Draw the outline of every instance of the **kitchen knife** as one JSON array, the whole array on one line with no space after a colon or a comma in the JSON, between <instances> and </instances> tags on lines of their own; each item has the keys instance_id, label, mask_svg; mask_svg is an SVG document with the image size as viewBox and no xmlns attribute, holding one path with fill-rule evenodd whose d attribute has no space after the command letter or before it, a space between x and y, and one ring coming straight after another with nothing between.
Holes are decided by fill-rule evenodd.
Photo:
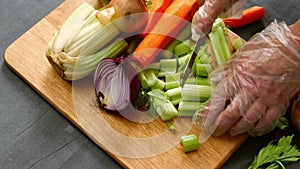
<instances>
[{"instance_id":1,"label":"kitchen knife","mask_svg":"<svg viewBox=\"0 0 300 169\"><path fill-rule=\"evenodd\" d=\"M192 54L186 66L185 67L181 80L181 87L183 88L184 85L191 72L193 64L194 64L195 58L196 58L200 48L202 46L206 43L207 36L203 34L201 34L196 42L194 46L194 48L192 52Z\"/></svg>"}]
</instances>

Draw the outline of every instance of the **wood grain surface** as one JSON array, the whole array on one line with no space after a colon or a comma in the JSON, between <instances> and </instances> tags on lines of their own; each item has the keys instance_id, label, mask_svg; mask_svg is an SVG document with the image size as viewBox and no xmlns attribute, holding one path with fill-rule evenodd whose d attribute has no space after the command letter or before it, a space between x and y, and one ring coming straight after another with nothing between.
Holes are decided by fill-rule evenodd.
<instances>
[{"instance_id":1,"label":"wood grain surface","mask_svg":"<svg viewBox=\"0 0 300 169\"><path fill-rule=\"evenodd\" d=\"M217 138L212 137L206 142L196 151L188 153L184 153L180 144L177 144L169 150L150 157L136 157L124 156L109 150L112 145L117 145L112 143L120 140L113 140L100 133L105 131L98 122L105 122L110 127L125 136L137 138L148 138L164 132L166 128L161 121L157 120L149 123L135 123L124 118L120 115L103 112L95 112L95 106L92 101L90 83L82 87L80 83L73 84L62 79L51 66L45 56L45 49L54 32L56 32L58 27L84 0L71 1L67 0L35 25L7 48L4 55L6 64L13 70L52 105L94 141L98 145L105 150L118 162L126 168L220 168L239 146L247 139L248 135L242 135L235 137L226 134ZM143 147L136 146L132 147L132 151L143 151ZM193 127L187 132L192 133L199 133L198 129ZM129 145L123 144L123 147L118 147L120 150ZM237 36L230 33L230 39ZM80 107L76 102L81 102ZM80 90L76 87L81 86ZM89 3L95 3L93 0ZM89 77L85 80L89 81ZM83 96L81 92L85 93Z\"/></svg>"}]
</instances>

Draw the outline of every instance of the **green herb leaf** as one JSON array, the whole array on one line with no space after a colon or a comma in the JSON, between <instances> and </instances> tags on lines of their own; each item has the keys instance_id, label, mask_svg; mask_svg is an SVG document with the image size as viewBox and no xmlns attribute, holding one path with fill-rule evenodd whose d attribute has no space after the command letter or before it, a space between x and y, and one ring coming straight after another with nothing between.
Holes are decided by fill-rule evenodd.
<instances>
[{"instance_id":1,"label":"green herb leaf","mask_svg":"<svg viewBox=\"0 0 300 169\"><path fill-rule=\"evenodd\" d=\"M291 145L293 135L289 136L285 136L280 139L277 144L278 145L275 145L271 142L265 147L261 149L257 156L255 156L254 160L250 166L249 165L248 169L253 169L266 168L270 169L277 168L282 168L283 165L289 163L298 161L300 158L300 152L295 145Z\"/></svg>"}]
</instances>

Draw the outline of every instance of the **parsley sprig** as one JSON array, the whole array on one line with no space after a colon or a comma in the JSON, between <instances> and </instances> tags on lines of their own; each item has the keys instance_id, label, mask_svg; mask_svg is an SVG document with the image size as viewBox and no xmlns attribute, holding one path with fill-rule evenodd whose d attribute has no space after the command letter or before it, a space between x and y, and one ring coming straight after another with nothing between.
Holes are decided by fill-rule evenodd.
<instances>
[{"instance_id":1,"label":"parsley sprig","mask_svg":"<svg viewBox=\"0 0 300 169\"><path fill-rule=\"evenodd\" d=\"M285 169L284 165L289 164L289 163L298 161L300 158L300 152L297 148L296 145L291 145L293 135L289 136L285 136L279 139L277 145L275 145L271 142L265 147L261 149L257 156L255 156L254 160L250 166L249 165L248 169L258 169L262 168L267 169L278 169L282 168Z\"/></svg>"}]
</instances>

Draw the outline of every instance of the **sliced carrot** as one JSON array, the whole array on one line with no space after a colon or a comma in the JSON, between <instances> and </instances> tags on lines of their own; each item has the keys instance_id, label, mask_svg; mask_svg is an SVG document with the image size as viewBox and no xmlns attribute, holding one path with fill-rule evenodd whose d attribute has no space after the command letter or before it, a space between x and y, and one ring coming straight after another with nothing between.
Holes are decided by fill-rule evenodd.
<instances>
[{"instance_id":1,"label":"sliced carrot","mask_svg":"<svg viewBox=\"0 0 300 169\"><path fill-rule=\"evenodd\" d=\"M192 18L194 14L198 9L200 5L197 0L174 0L170 5L165 11L163 16L159 20L151 31L141 42L136 49L133 55L140 63L142 67L145 67L154 60L161 50L165 48L182 29Z\"/></svg>"},{"instance_id":2,"label":"sliced carrot","mask_svg":"<svg viewBox=\"0 0 300 169\"><path fill-rule=\"evenodd\" d=\"M172 0L151 0L151 2L152 2L150 11L153 12L164 12L169 6L171 4Z\"/></svg>"},{"instance_id":3,"label":"sliced carrot","mask_svg":"<svg viewBox=\"0 0 300 169\"><path fill-rule=\"evenodd\" d=\"M142 33L138 36L141 38L144 38L152 29L155 25L162 15L163 11L164 13L167 8L168 8L172 1L173 0L151 0L151 6L149 10L147 11L149 12L148 17L148 22L146 27L145 28L144 33Z\"/></svg>"},{"instance_id":4,"label":"sliced carrot","mask_svg":"<svg viewBox=\"0 0 300 169\"><path fill-rule=\"evenodd\" d=\"M225 24L226 25L234 28L238 28L246 25L253 22L258 20L265 16L264 9L263 7L258 6L254 6L247 9L243 10L243 14L241 18L224 18L223 20Z\"/></svg>"}]
</instances>

